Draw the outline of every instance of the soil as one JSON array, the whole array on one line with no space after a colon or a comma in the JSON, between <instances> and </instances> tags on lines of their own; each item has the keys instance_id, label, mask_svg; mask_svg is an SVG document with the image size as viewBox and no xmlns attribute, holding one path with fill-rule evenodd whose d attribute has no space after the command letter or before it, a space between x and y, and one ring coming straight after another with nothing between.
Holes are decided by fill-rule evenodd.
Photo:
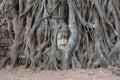
<instances>
[{"instance_id":1,"label":"soil","mask_svg":"<svg viewBox=\"0 0 120 80\"><path fill-rule=\"evenodd\" d=\"M101 68L97 69L83 70L85 69L76 69L65 71L50 71L46 70L40 71L34 71L30 69L24 69L23 67L17 68L16 68L12 70L8 67L5 68L0 70L0 80L120 80L120 77L112 74L110 70Z\"/></svg>"}]
</instances>

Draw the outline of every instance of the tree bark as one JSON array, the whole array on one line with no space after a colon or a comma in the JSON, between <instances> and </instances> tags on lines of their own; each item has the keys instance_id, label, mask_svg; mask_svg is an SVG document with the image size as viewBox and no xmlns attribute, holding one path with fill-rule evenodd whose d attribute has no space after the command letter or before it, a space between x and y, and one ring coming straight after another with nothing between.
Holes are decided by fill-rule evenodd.
<instances>
[{"instance_id":1,"label":"tree bark","mask_svg":"<svg viewBox=\"0 0 120 80\"><path fill-rule=\"evenodd\" d=\"M18 65L23 65L27 68L28 67L35 69L37 68L40 69L61 70L65 70L73 68L94 68L103 67L107 68L110 67L113 73L117 74L115 75L120 75L119 70L120 66L119 63L120 59L119 40L120 28L119 24L120 20L120 1L118 0L115 1L111 0L3 0L0 4L0 12L3 17L3 19L0 18L1 22L0 28L1 27L6 27L7 30L11 41L9 47L9 51L4 57L3 55L1 60L0 61L1 68L10 65L14 67ZM4 41L4 37L3 40L1 37L0 42ZM3 22L6 21L7 25L1 25L6 23ZM60 44L57 42L61 40ZM62 47L58 46L62 44Z\"/></svg>"}]
</instances>

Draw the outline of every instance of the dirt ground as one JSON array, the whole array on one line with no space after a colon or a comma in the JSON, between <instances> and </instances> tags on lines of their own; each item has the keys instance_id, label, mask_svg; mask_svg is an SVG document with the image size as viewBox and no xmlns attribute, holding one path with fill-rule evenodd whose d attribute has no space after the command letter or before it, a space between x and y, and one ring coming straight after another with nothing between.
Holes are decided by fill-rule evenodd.
<instances>
[{"instance_id":1,"label":"dirt ground","mask_svg":"<svg viewBox=\"0 0 120 80\"><path fill-rule=\"evenodd\" d=\"M40 72L36 71L36 72L29 69L23 69L22 67L13 69L14 70L10 70L10 69L8 66L7 68L1 69L0 72L0 80L120 80L120 77L113 75L110 70L99 68L100 69L85 70L81 69L77 69L65 71L49 71L43 70L45 71L38 71Z\"/></svg>"}]
</instances>

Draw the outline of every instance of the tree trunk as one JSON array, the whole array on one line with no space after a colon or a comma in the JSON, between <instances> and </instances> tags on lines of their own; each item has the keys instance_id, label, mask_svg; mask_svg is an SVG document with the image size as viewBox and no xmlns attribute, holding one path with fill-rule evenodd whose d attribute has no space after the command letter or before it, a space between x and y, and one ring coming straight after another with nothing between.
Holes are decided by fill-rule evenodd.
<instances>
[{"instance_id":1,"label":"tree trunk","mask_svg":"<svg viewBox=\"0 0 120 80\"><path fill-rule=\"evenodd\" d=\"M24 65L26 69L27 68L40 69L60 70L64 70L74 68L94 68L101 67L110 68L114 74L119 75L120 75L119 68L120 70L120 63L119 65L120 57L120 52L119 48L120 44L119 40L120 24L120 1L118 0L115 1L111 0L55 0L3 0L0 4L0 9L2 17L0 27L2 28L6 27L7 30L9 35L10 40L9 51L5 56L2 56L2 59L0 59L1 68L6 66L7 65L11 65L12 68L17 66L18 64L19 66ZM3 24L2 19L6 21L7 25L1 25ZM0 37L0 41L2 42L4 38Z\"/></svg>"}]
</instances>

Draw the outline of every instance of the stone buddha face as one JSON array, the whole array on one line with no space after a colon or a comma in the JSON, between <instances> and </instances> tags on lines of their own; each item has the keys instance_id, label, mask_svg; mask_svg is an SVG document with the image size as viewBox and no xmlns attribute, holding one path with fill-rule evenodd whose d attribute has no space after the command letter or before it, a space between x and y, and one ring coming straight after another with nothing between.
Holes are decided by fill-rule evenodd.
<instances>
[{"instance_id":1,"label":"stone buddha face","mask_svg":"<svg viewBox=\"0 0 120 80\"><path fill-rule=\"evenodd\" d=\"M66 24L62 24L64 25L60 25L63 27L59 30L57 37L57 45L58 49L61 49L62 50L66 45L68 41L69 35L69 30L67 25Z\"/></svg>"}]
</instances>

